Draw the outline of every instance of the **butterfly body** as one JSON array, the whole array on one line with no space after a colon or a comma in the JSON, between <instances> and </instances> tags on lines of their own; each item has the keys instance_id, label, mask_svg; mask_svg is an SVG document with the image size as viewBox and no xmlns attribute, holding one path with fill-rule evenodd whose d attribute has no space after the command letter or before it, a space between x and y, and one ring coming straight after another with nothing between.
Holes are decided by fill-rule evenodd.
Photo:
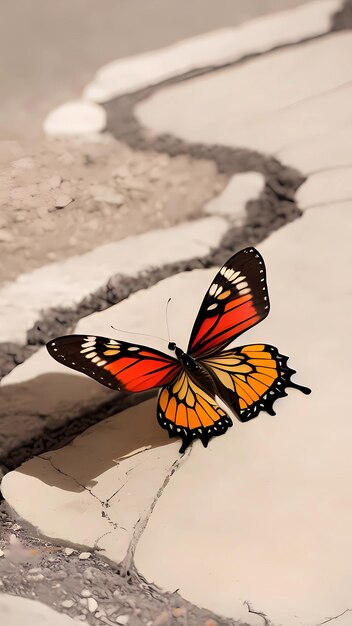
<instances>
[{"instance_id":1,"label":"butterfly body","mask_svg":"<svg viewBox=\"0 0 352 626\"><path fill-rule=\"evenodd\" d=\"M224 434L232 424L231 414L235 414L242 423L253 418L263 409L274 416L273 404L279 398L285 396L287 387L294 387L305 393L310 393L309 389L290 381L294 372L287 364L287 357L281 355L275 347L260 343L231 348L227 346L248 328L252 327L267 316L269 307L264 260L255 248L246 248L229 259L215 277L203 300L192 331L186 353L172 341L167 346L174 353L176 358L149 347L104 337L72 335L55 339L47 344L48 351L55 359L71 368L84 373L110 388L137 392L161 386L158 402L157 415L160 426L168 430L170 437L182 437L181 453L195 438L199 438L206 447L210 438Z\"/></svg>"}]
</instances>

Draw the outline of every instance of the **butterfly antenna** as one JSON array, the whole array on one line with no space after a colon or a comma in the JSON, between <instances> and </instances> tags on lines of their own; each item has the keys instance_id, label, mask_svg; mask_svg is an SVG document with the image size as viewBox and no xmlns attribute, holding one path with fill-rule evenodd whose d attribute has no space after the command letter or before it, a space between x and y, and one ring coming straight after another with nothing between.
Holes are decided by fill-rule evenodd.
<instances>
[{"instance_id":1,"label":"butterfly antenna","mask_svg":"<svg viewBox=\"0 0 352 626\"><path fill-rule=\"evenodd\" d=\"M167 301L166 306L166 324L168 337L168 341L170 344L170 334L168 320L168 311L169 303L171 302L171 298L170 297Z\"/></svg>"},{"instance_id":2,"label":"butterfly antenna","mask_svg":"<svg viewBox=\"0 0 352 626\"><path fill-rule=\"evenodd\" d=\"M112 329L113 329L120 333L132 334L133 335L143 336L147 337L160 339L162 341L166 343L169 343L165 339L158 336L152 335L153 334L140 333L132 331L126 331L119 328L117 328L112 325L110 325Z\"/></svg>"}]
</instances>

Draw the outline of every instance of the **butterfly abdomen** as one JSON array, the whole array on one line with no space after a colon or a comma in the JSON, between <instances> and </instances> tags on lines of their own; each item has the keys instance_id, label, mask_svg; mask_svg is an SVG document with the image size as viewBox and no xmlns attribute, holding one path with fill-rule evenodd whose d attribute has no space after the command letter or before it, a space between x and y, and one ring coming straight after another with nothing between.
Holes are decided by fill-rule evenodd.
<instances>
[{"instance_id":1,"label":"butterfly abdomen","mask_svg":"<svg viewBox=\"0 0 352 626\"><path fill-rule=\"evenodd\" d=\"M213 379L205 367L198 361L192 357L188 354L182 351L180 348L176 347L175 352L176 355L181 364L186 371L189 376L203 388L213 393L214 398L216 391Z\"/></svg>"}]
</instances>

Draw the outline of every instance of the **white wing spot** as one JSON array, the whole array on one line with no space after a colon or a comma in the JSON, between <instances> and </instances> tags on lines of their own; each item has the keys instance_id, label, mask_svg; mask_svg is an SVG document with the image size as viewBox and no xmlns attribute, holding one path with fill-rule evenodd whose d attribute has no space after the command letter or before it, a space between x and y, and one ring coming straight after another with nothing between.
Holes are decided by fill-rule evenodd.
<instances>
[{"instance_id":1,"label":"white wing spot","mask_svg":"<svg viewBox=\"0 0 352 626\"><path fill-rule=\"evenodd\" d=\"M213 283L210 288L209 291L209 295L212 296L214 295L218 287L218 284L217 283Z\"/></svg>"},{"instance_id":2,"label":"white wing spot","mask_svg":"<svg viewBox=\"0 0 352 626\"><path fill-rule=\"evenodd\" d=\"M218 305L219 304L215 303L207 307L207 310L211 310L215 309Z\"/></svg>"},{"instance_id":3,"label":"white wing spot","mask_svg":"<svg viewBox=\"0 0 352 626\"><path fill-rule=\"evenodd\" d=\"M139 349L140 348L136 346L132 346L127 349L130 351L138 351Z\"/></svg>"}]
</instances>

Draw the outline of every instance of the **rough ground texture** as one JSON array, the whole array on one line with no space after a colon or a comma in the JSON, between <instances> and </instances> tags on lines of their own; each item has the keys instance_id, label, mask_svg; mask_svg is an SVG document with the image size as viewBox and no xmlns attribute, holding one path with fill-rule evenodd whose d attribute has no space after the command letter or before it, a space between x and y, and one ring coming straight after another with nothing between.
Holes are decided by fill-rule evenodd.
<instances>
[{"instance_id":1,"label":"rough ground texture","mask_svg":"<svg viewBox=\"0 0 352 626\"><path fill-rule=\"evenodd\" d=\"M155 585L148 583L134 571L125 570L117 567L103 559L98 552L81 552L37 538L33 531L27 530L9 515L3 505L0 510L0 592L14 594L29 598L34 598L56 609L93 626L124 624L131 626L209 626L246 626L245 623L219 617L208 611L199 608L186 601L176 592L163 594Z\"/></svg>"},{"instance_id":2,"label":"rough ground texture","mask_svg":"<svg viewBox=\"0 0 352 626\"><path fill-rule=\"evenodd\" d=\"M0 147L0 242L2 261L0 272L0 283L14 279L19 274L50 262L64 259L71 255L81 254L100 244L114 241L158 227L166 227L198 216L205 202L221 191L226 182L226 177L219 174L212 160L200 160L186 154L171 159L167 154L135 151L105 134L89 140L48 140L39 145L23 147L14 142L1 142Z\"/></svg>"}]
</instances>

